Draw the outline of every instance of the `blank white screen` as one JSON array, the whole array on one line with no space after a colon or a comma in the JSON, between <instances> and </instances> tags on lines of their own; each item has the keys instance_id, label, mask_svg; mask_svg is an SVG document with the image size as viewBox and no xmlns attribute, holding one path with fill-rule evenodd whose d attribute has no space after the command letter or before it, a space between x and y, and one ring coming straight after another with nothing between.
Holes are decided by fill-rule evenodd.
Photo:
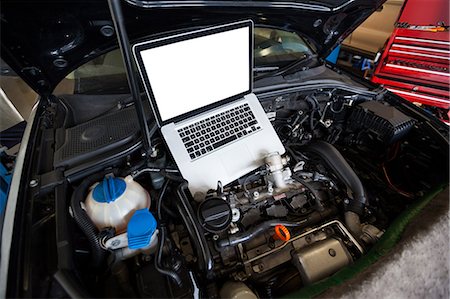
<instances>
[{"instance_id":1,"label":"blank white screen","mask_svg":"<svg viewBox=\"0 0 450 299\"><path fill-rule=\"evenodd\" d=\"M141 54L145 70L149 80L153 95L163 121L233 96L249 90L250 81L249 74L250 63L249 50L249 27L244 27L165 45L145 50Z\"/></svg>"}]
</instances>

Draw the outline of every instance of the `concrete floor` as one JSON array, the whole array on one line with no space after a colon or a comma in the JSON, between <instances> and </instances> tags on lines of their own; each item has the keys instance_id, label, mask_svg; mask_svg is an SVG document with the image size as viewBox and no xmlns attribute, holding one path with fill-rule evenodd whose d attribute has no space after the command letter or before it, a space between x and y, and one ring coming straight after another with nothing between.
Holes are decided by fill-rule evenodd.
<instances>
[{"instance_id":1,"label":"concrete floor","mask_svg":"<svg viewBox=\"0 0 450 299\"><path fill-rule=\"evenodd\" d=\"M406 228L401 239L391 252L381 258L377 262L354 278L337 287L332 288L320 296L320 298L364 298L368 299L389 298L395 299L436 298L449 298L449 218L449 188L430 202L412 222Z\"/></svg>"}]
</instances>

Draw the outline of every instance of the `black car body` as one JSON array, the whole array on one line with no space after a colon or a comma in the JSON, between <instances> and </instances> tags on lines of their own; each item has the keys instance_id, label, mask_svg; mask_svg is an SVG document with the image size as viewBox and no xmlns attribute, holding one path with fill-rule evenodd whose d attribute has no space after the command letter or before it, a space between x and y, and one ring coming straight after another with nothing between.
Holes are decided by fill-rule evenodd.
<instances>
[{"instance_id":1,"label":"black car body","mask_svg":"<svg viewBox=\"0 0 450 299\"><path fill-rule=\"evenodd\" d=\"M191 198L155 127L144 92L141 99L150 129L152 150L145 149L133 97L129 95L125 73L86 80L81 77L76 79L73 95L55 95L54 89L69 73L118 47L114 24L106 1L1 1L1 56L41 97L31 116L18 158L3 226L1 261L1 294L10 297L192 297L196 294L206 297L254 296L263 297L278 297L309 288L324 291L317 283L352 264L368 262L373 245L389 247L382 233L402 230L391 226L399 216L411 215L413 208L425 204L448 184L448 129L436 119L403 99L379 87L345 73L323 61L327 54L383 2L374 0L300 1L148 1L128 0L121 3L127 32L131 43L152 37L244 19L252 19L256 27L273 32L294 33L310 50L294 60L260 60L254 71L254 90L287 149L286 167L292 174L294 188L278 192L269 190L270 173L261 169L200 199ZM121 261L116 250L105 248L105 242L115 236L114 230L95 228L81 205L91 186L106 176L124 177L131 174L149 193L153 201L150 210L157 217L160 238L156 252L137 252ZM214 198L219 197L241 214L225 230L215 233L205 228L198 211ZM274 238L273 225L293 222L303 224L289 229L292 241ZM257 51L283 46L283 37L275 34L256 43ZM320 263L325 258L331 259L327 264Z\"/></svg>"}]
</instances>

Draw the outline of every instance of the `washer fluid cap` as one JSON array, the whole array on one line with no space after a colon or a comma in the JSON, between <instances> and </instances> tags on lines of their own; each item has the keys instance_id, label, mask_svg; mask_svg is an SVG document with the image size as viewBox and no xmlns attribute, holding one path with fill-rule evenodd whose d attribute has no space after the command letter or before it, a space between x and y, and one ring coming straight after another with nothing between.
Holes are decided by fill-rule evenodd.
<instances>
[{"instance_id":1,"label":"washer fluid cap","mask_svg":"<svg viewBox=\"0 0 450 299\"><path fill-rule=\"evenodd\" d=\"M126 187L126 183L123 179L119 178L110 177L106 178L105 176L104 180L95 187L92 194L94 200L98 202L105 203L109 203L114 201L122 195L125 191Z\"/></svg>"},{"instance_id":2,"label":"washer fluid cap","mask_svg":"<svg viewBox=\"0 0 450 299\"><path fill-rule=\"evenodd\" d=\"M157 224L156 220L152 214L150 213L148 209L141 209L135 211L128 224L127 229L128 247L131 249L137 249L145 247L149 244L152 236L155 231Z\"/></svg>"}]
</instances>

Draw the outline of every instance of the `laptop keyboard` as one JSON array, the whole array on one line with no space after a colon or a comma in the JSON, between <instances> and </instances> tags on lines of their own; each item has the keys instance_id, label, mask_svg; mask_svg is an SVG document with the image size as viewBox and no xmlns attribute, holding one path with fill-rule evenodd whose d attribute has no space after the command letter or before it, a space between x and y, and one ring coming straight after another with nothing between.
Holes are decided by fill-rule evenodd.
<instances>
[{"instance_id":1,"label":"laptop keyboard","mask_svg":"<svg viewBox=\"0 0 450 299\"><path fill-rule=\"evenodd\" d=\"M198 158L233 141L240 139L253 132L260 130L260 126L257 121L248 104L246 103L202 120L177 130L192 160Z\"/></svg>"}]
</instances>

